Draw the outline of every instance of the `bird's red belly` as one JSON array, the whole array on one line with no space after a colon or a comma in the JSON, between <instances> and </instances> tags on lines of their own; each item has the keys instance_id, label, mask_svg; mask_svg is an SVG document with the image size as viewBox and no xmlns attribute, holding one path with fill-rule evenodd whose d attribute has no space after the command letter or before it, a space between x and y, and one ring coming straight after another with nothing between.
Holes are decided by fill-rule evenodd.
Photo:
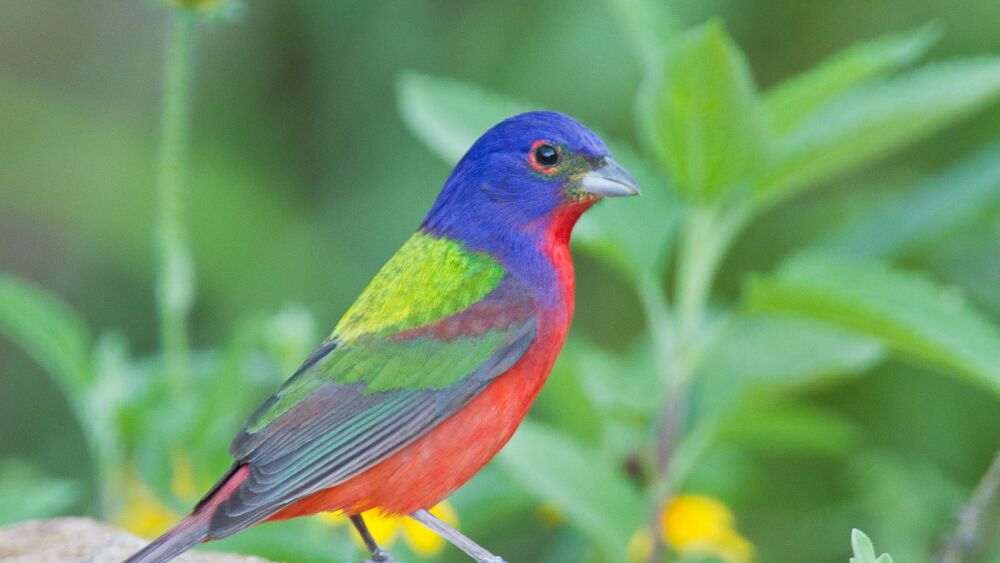
<instances>
[{"instance_id":1,"label":"bird's red belly","mask_svg":"<svg viewBox=\"0 0 1000 563\"><path fill-rule=\"evenodd\" d=\"M353 515L376 507L390 514L405 514L435 505L470 479L506 444L526 414L546 379L565 336L565 330L557 330L555 334L536 342L515 366L492 382L487 388L460 411L440 424L429 433L365 472L341 484L313 494L279 511L269 520L278 520L324 512L342 510Z\"/></svg>"}]
</instances>

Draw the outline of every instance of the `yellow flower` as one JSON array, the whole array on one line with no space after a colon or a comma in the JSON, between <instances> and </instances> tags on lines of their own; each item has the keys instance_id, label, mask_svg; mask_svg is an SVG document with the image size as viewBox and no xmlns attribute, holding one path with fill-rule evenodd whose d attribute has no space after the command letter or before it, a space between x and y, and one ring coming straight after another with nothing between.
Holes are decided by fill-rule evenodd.
<instances>
[{"instance_id":1,"label":"yellow flower","mask_svg":"<svg viewBox=\"0 0 1000 563\"><path fill-rule=\"evenodd\" d=\"M445 542L441 537L418 522L406 517L387 517L376 510L371 510L362 514L371 535L380 547L389 548L396 540L401 535L413 553L425 558L440 554ZM451 505L444 501L429 510L429 511L451 526L456 528L459 522L457 513ZM338 513L322 513L317 518L330 525L341 526L349 521ZM361 549L366 546L352 526L352 536Z\"/></svg>"},{"instance_id":2,"label":"yellow flower","mask_svg":"<svg viewBox=\"0 0 1000 563\"><path fill-rule=\"evenodd\" d=\"M137 479L133 477L126 479L124 503L112 519L114 523L139 537L149 539L157 537L164 532L179 519L180 515L173 511Z\"/></svg>"},{"instance_id":3,"label":"yellow flower","mask_svg":"<svg viewBox=\"0 0 1000 563\"><path fill-rule=\"evenodd\" d=\"M691 494L682 494L674 497L667 505L662 514L662 525L661 534L667 545L681 555L701 557L714 556L727 563L746 563L753 559L753 545L735 530L735 519L729 508L719 500L708 496Z\"/></svg>"}]
</instances>

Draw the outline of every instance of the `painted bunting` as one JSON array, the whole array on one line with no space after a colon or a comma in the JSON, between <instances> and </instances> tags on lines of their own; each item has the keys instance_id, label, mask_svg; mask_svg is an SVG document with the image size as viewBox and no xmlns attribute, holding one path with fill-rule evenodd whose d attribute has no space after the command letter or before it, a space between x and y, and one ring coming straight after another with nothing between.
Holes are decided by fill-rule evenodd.
<instances>
[{"instance_id":1,"label":"painted bunting","mask_svg":"<svg viewBox=\"0 0 1000 563\"><path fill-rule=\"evenodd\" d=\"M573 313L574 273L568 244L577 218L601 198L638 195L638 187L627 171L614 161L600 137L574 119L556 112L539 111L513 116L491 128L474 143L452 172L419 229L380 270L326 339L283 386L258 408L229 447L234 463L184 520L129 559L133 562L166 561L201 542L224 538L258 523L340 510L356 525L376 561L392 561L368 534L361 513L372 508L394 515L411 515L480 561L501 561L426 511L474 476L509 440L541 389L564 342Z\"/></svg>"}]
</instances>

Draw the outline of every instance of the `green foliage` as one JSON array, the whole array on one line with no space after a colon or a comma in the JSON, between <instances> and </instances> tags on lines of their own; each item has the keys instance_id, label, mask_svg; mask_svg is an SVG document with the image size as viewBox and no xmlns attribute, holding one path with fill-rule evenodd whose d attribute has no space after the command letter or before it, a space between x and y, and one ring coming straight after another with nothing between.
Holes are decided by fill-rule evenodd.
<instances>
[{"instance_id":1,"label":"green foliage","mask_svg":"<svg viewBox=\"0 0 1000 563\"><path fill-rule=\"evenodd\" d=\"M851 90L818 109L777 140L774 160L757 185L757 196L765 201L788 197L810 185L828 180L867 163L873 159L911 143L981 108L1000 94L1000 59L989 57L935 63L887 80Z\"/></svg>"},{"instance_id":2,"label":"green foliage","mask_svg":"<svg viewBox=\"0 0 1000 563\"><path fill-rule=\"evenodd\" d=\"M740 399L751 393L756 396L808 389L842 376L862 373L884 357L884 347L878 340L807 318L779 315L750 314L737 316L730 321L701 361L698 374L700 396L706 416L718 416L731 410Z\"/></svg>"},{"instance_id":3,"label":"green foliage","mask_svg":"<svg viewBox=\"0 0 1000 563\"><path fill-rule=\"evenodd\" d=\"M853 556L850 560L850 563L893 563L892 557L888 554L882 554L876 558L874 547L871 541L865 533L856 528L852 530L851 539L851 543L853 551Z\"/></svg>"},{"instance_id":4,"label":"green foliage","mask_svg":"<svg viewBox=\"0 0 1000 563\"><path fill-rule=\"evenodd\" d=\"M523 485L539 496L557 503L570 521L603 553L606 560L613 560L625 551L625 545L632 532L641 525L642 505L633 487L611 463L555 431L537 423L525 422L509 445L504 449L498 458L503 466Z\"/></svg>"},{"instance_id":5,"label":"green foliage","mask_svg":"<svg viewBox=\"0 0 1000 563\"><path fill-rule=\"evenodd\" d=\"M854 45L836 54L808 71L784 81L766 94L765 103L773 125L778 132L786 132L814 112L838 96L860 85L915 62L938 41L941 35L941 26L930 24L908 32L889 35L875 40Z\"/></svg>"},{"instance_id":6,"label":"green foliage","mask_svg":"<svg viewBox=\"0 0 1000 563\"><path fill-rule=\"evenodd\" d=\"M777 405L769 407L736 412L720 431L720 439L754 451L787 455L821 456L836 459L849 455L859 442L859 433L856 425L844 417L829 411L806 405Z\"/></svg>"},{"instance_id":7,"label":"green foliage","mask_svg":"<svg viewBox=\"0 0 1000 563\"><path fill-rule=\"evenodd\" d=\"M81 320L67 305L27 283L8 275L0 275L0 330L25 350L69 393L76 393L90 380L89 337Z\"/></svg>"},{"instance_id":8,"label":"green foliage","mask_svg":"<svg viewBox=\"0 0 1000 563\"><path fill-rule=\"evenodd\" d=\"M815 246L821 251L863 258L878 258L891 257L947 233L968 222L1000 200L1000 142L993 142L937 174L879 203L865 213L825 235Z\"/></svg>"},{"instance_id":9,"label":"green foliage","mask_svg":"<svg viewBox=\"0 0 1000 563\"><path fill-rule=\"evenodd\" d=\"M894 556L902 561L922 560L932 553L941 538L940 519L934 515L957 513L961 505L963 494L946 475L934 467L921 464L913 457L874 451L859 451L851 457L848 470L849 485L856 493L857 508L853 518L865 522L866 528L879 538L880 545L887 546Z\"/></svg>"},{"instance_id":10,"label":"green foliage","mask_svg":"<svg viewBox=\"0 0 1000 563\"><path fill-rule=\"evenodd\" d=\"M77 505L81 498L82 489L79 484L68 479L55 477L43 474L37 469L23 462L14 460L0 461L0 526L31 519L45 518L65 514Z\"/></svg>"},{"instance_id":11,"label":"green foliage","mask_svg":"<svg viewBox=\"0 0 1000 563\"><path fill-rule=\"evenodd\" d=\"M650 123L655 154L664 162L681 193L696 201L708 201L719 198L727 190L738 187L755 174L767 157L768 139L763 112L745 56L737 49L720 23L711 23L684 33L671 47L662 70L650 91L646 120Z\"/></svg>"},{"instance_id":12,"label":"green foliage","mask_svg":"<svg viewBox=\"0 0 1000 563\"><path fill-rule=\"evenodd\" d=\"M511 115L539 108L528 103L509 99L457 81L431 77L411 72L400 75L397 81L397 95L400 112L410 129L440 157L450 164L455 164L481 134L486 130Z\"/></svg>"},{"instance_id":13,"label":"green foliage","mask_svg":"<svg viewBox=\"0 0 1000 563\"><path fill-rule=\"evenodd\" d=\"M581 344L571 347L569 369L579 372L572 387L562 386L566 401L581 404L580 416L602 413L598 429L544 408L541 416L555 424L540 434L530 426L502 456L503 466L540 498L557 501L579 532L605 549L624 543L629 531L605 525L600 534L584 504L594 497L589 485L565 477L583 472L572 464L586 465L611 483L617 479L605 459L645 458L657 437L649 425L673 406L662 394L689 394L690 430L680 438L664 478L640 481L650 503L663 487L710 482L704 476L720 451L731 451L747 465L741 451L838 459L850 456L862 442L857 425L837 412L797 402L798 396L819 391L873 370L891 350L937 362L944 374L958 374L997 391L998 337L991 321L942 288L883 263L860 262L839 256L888 257L961 226L993 199L998 185L992 146L844 224L816 244L825 254L804 254L788 261L776 274L755 276L743 297L747 310L709 310L713 273L746 224L777 203L906 146L988 104L1000 91L993 58L938 62L892 78L891 73L914 63L941 35L936 24L853 46L759 98L746 59L719 23L711 23L651 42L650 29L664 24L642 3L616 2L612 5L630 31L646 71L638 98L639 134L646 162L618 143L610 143L613 153L640 177L645 209L609 205L581 223L576 243L633 284L645 312L648 330L625 355ZM512 111L538 107L464 84L410 73L400 78L400 106L413 133L449 163L456 161L482 128ZM674 252L675 230L679 230L673 297L665 294L659 279ZM543 451L555 452L567 465L542 460ZM582 437L600 448L591 452L578 443ZM656 176L664 166L672 183Z\"/></svg>"},{"instance_id":14,"label":"green foliage","mask_svg":"<svg viewBox=\"0 0 1000 563\"><path fill-rule=\"evenodd\" d=\"M632 43L636 56L647 65L651 67L659 64L668 50L667 45L667 39L676 34L679 25L676 18L669 12L664 3L653 0L610 0L611 7L623 23L627 31L626 35Z\"/></svg>"},{"instance_id":15,"label":"green foliage","mask_svg":"<svg viewBox=\"0 0 1000 563\"><path fill-rule=\"evenodd\" d=\"M754 279L749 288L748 305L755 310L788 311L811 316L880 338L899 352L939 363L947 372L962 375L994 392L1000 392L1000 332L990 320L963 301L961 294L943 288L922 277L898 271L884 265L816 255L805 255L791 260L772 277Z\"/></svg>"}]
</instances>

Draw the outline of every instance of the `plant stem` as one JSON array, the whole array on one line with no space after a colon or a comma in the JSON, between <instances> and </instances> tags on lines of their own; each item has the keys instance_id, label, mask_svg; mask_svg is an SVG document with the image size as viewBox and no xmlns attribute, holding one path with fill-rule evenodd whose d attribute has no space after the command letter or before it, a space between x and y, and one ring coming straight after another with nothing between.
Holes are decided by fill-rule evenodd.
<instances>
[{"instance_id":1,"label":"plant stem","mask_svg":"<svg viewBox=\"0 0 1000 563\"><path fill-rule=\"evenodd\" d=\"M1000 451L998 451L989 467L975 489L969 502L960 513L957 526L950 536L937 560L938 563L958 563L967 560L966 556L981 548L980 539L985 518L995 503L1000 503Z\"/></svg>"},{"instance_id":2,"label":"plant stem","mask_svg":"<svg viewBox=\"0 0 1000 563\"><path fill-rule=\"evenodd\" d=\"M706 303L713 273L716 251L713 247L715 214L714 208L693 208L686 220L680 236L680 244L676 277L675 299L677 306L678 334L685 336L684 347L698 333L701 317L701 313Z\"/></svg>"},{"instance_id":3,"label":"plant stem","mask_svg":"<svg viewBox=\"0 0 1000 563\"><path fill-rule=\"evenodd\" d=\"M193 301L193 263L188 242L184 217L184 197L189 156L189 122L194 40L197 24L197 14L187 9L175 9L171 20L164 74L161 133L158 156L157 193L157 301L159 313L161 343L163 348L165 373L170 391L176 396L183 395L190 387L190 374L188 360L187 318Z\"/></svg>"},{"instance_id":4,"label":"plant stem","mask_svg":"<svg viewBox=\"0 0 1000 563\"><path fill-rule=\"evenodd\" d=\"M650 525L655 535L661 529L663 508L673 495L672 460L683 432L688 410L688 385L697 368L701 354L707 343L705 327L705 311L717 269L735 235L744 223L747 214L744 206L738 205L723 211L720 206L695 207L691 209L680 234L675 293L676 319L669 349L670 356L666 363L666 402L661 410L657 426L656 451L656 481L653 487L654 501L651 506ZM648 562L658 562L662 556L662 542L656 541ZM650 319L655 318L653 313L646 313ZM651 324L651 330L655 333L657 328Z\"/></svg>"},{"instance_id":5,"label":"plant stem","mask_svg":"<svg viewBox=\"0 0 1000 563\"><path fill-rule=\"evenodd\" d=\"M675 292L678 314L678 334L688 339L682 346L699 340L707 302L718 267L735 235L744 224L749 212L745 205L737 204L725 209L719 206L696 207L692 209L681 233Z\"/></svg>"},{"instance_id":6,"label":"plant stem","mask_svg":"<svg viewBox=\"0 0 1000 563\"><path fill-rule=\"evenodd\" d=\"M640 297L643 310L650 333L654 352L656 356L656 365L664 381L668 380L671 370L673 354L671 350L675 339L673 321L668 303L659 279L654 275L644 275L638 280L637 291Z\"/></svg>"}]
</instances>

